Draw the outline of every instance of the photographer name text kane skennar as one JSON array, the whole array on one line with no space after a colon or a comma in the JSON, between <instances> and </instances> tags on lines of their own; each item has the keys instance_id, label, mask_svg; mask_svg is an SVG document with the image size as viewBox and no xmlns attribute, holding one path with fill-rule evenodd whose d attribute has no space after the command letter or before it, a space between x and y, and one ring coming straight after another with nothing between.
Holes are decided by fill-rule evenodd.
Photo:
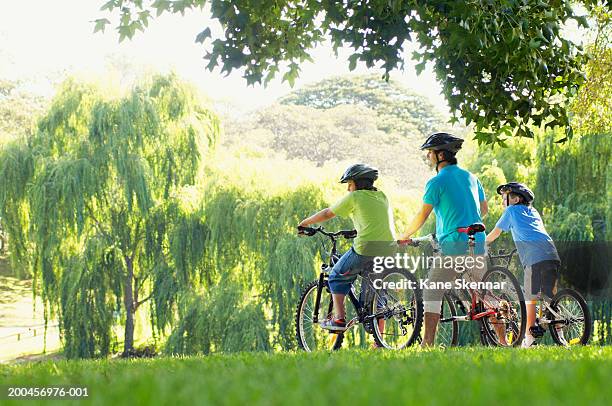
<instances>
[{"instance_id":1,"label":"photographer name text kane skennar","mask_svg":"<svg viewBox=\"0 0 612 406\"><path fill-rule=\"evenodd\" d=\"M505 289L506 282L477 281L470 281L463 279L458 279L454 281L440 282L431 281L427 278L416 281L405 279L400 280L402 281L383 281L379 279L373 281L374 289L388 289L393 290L410 289L414 289L418 286L419 289L424 290L428 289L445 290L455 289L460 290L471 289L475 290L486 289Z\"/></svg>"}]
</instances>

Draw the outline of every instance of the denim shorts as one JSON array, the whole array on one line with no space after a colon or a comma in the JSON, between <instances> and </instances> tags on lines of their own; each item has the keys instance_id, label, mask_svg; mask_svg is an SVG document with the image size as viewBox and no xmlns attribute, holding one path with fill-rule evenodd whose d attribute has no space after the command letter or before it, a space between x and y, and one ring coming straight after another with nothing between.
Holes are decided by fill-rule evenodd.
<instances>
[{"instance_id":1,"label":"denim shorts","mask_svg":"<svg viewBox=\"0 0 612 406\"><path fill-rule=\"evenodd\" d=\"M328 279L330 291L336 294L348 294L353 283L366 267L371 266L372 261L372 257L359 255L351 246L351 249L344 254L333 267Z\"/></svg>"}]
</instances>

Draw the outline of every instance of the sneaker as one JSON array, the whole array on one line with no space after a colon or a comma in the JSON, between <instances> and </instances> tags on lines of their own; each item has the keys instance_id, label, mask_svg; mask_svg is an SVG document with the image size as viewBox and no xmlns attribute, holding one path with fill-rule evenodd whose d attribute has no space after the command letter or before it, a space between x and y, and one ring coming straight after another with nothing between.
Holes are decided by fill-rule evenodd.
<instances>
[{"instance_id":1,"label":"sneaker","mask_svg":"<svg viewBox=\"0 0 612 406\"><path fill-rule=\"evenodd\" d=\"M327 330L334 331L339 331L341 332L346 330L347 328L346 321L343 319L337 319L333 317L320 322L320 327Z\"/></svg>"},{"instance_id":2,"label":"sneaker","mask_svg":"<svg viewBox=\"0 0 612 406\"><path fill-rule=\"evenodd\" d=\"M522 342L521 347L524 348L529 348L533 346L535 342L535 338L531 335L529 334L525 334L525 336Z\"/></svg>"}]
</instances>

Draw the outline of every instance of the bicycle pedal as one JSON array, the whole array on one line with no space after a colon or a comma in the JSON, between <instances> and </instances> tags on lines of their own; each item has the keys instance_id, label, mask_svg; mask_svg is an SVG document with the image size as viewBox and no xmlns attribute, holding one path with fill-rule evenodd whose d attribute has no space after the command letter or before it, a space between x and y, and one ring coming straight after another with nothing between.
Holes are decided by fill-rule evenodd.
<instances>
[{"instance_id":1,"label":"bicycle pedal","mask_svg":"<svg viewBox=\"0 0 612 406\"><path fill-rule=\"evenodd\" d=\"M536 326L531 326L529 329L529 330L531 334L534 338L542 338L545 333L545 329L538 325Z\"/></svg>"},{"instance_id":2,"label":"bicycle pedal","mask_svg":"<svg viewBox=\"0 0 612 406\"><path fill-rule=\"evenodd\" d=\"M348 329L354 326L358 323L358 319L356 318L352 318L346 325L346 329Z\"/></svg>"}]
</instances>

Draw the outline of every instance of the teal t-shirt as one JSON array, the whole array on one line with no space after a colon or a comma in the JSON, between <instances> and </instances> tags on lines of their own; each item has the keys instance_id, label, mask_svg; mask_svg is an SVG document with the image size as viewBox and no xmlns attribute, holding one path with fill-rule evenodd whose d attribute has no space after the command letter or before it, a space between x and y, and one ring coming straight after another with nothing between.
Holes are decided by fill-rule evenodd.
<instances>
[{"instance_id":1,"label":"teal t-shirt","mask_svg":"<svg viewBox=\"0 0 612 406\"><path fill-rule=\"evenodd\" d=\"M457 228L466 227L472 224L482 222L480 208L480 202L485 201L485 194L481 183L472 173L455 165L447 165L439 171L437 175L427 182L423 199L424 203L432 205L436 218L436 236L441 245L443 253L449 255L456 255L465 253L468 238L466 234L457 232ZM477 233L475 237L477 242L477 253L483 253L484 247L485 233Z\"/></svg>"},{"instance_id":2,"label":"teal t-shirt","mask_svg":"<svg viewBox=\"0 0 612 406\"><path fill-rule=\"evenodd\" d=\"M386 195L382 191L364 190L357 190L346 195L330 208L333 213L341 217L351 218L357 233L353 246L357 254L368 256L377 256L392 255L395 249L394 224L392 210Z\"/></svg>"}]
</instances>

